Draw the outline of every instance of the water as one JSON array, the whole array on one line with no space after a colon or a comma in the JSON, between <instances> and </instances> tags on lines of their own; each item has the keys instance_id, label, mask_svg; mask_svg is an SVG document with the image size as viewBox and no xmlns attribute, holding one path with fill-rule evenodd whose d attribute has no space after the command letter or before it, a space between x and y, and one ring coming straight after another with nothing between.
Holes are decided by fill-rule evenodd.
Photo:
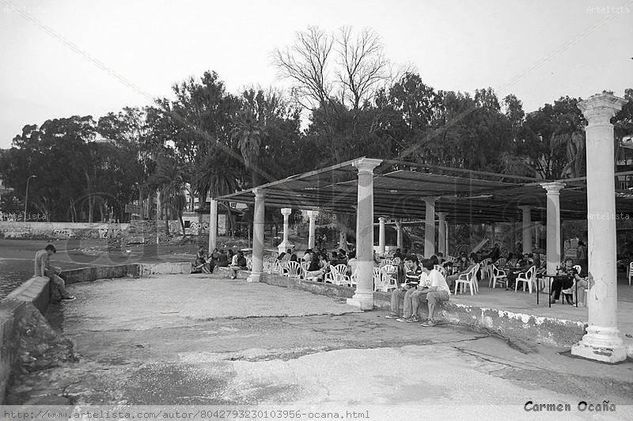
<instances>
[{"instance_id":1,"label":"water","mask_svg":"<svg viewBox=\"0 0 633 421\"><path fill-rule=\"evenodd\" d=\"M13 259L2 259L0 262L0 299L6 297L11 291L30 278L33 274L33 260Z\"/></svg>"}]
</instances>

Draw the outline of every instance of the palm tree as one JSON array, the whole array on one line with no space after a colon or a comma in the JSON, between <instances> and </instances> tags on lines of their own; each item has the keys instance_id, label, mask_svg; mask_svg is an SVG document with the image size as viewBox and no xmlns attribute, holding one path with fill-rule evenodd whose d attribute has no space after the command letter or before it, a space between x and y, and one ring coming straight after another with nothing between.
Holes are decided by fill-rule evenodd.
<instances>
[{"instance_id":1,"label":"palm tree","mask_svg":"<svg viewBox=\"0 0 633 421\"><path fill-rule=\"evenodd\" d=\"M162 204L165 209L165 220L167 232L169 234L169 210L176 213L180 222L183 236L185 235L185 228L183 218L183 212L186 206L186 197L183 192L186 186L186 176L183 168L175 159L162 154L158 159L155 174L150 178L150 183L156 186L159 190Z\"/></svg>"},{"instance_id":2,"label":"palm tree","mask_svg":"<svg viewBox=\"0 0 633 421\"><path fill-rule=\"evenodd\" d=\"M195 169L193 177L193 185L194 189L202 198L206 197L207 193L213 198L232 193L238 190L239 186L240 172L239 163L233 159L221 148L213 148L208 153L200 162L200 165ZM233 221L230 209L227 203L219 203L227 210L230 231L233 227Z\"/></svg>"}]
</instances>

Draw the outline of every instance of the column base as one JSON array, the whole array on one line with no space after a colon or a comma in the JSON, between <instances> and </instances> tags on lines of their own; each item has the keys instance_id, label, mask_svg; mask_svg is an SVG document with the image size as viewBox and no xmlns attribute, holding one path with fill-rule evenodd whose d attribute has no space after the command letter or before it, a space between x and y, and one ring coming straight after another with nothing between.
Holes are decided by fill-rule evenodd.
<instances>
[{"instance_id":1,"label":"column base","mask_svg":"<svg viewBox=\"0 0 633 421\"><path fill-rule=\"evenodd\" d=\"M580 342L572 346L571 354L585 358L610 363L616 363L626 360L627 356L626 348L620 336L618 328L607 327L589 326L586 333L583 337Z\"/></svg>"},{"instance_id":2,"label":"column base","mask_svg":"<svg viewBox=\"0 0 633 421\"><path fill-rule=\"evenodd\" d=\"M260 282L262 278L263 272L251 272L247 279L247 282L251 283L252 282Z\"/></svg>"},{"instance_id":3,"label":"column base","mask_svg":"<svg viewBox=\"0 0 633 421\"><path fill-rule=\"evenodd\" d=\"M373 292L358 292L351 298L347 298L347 304L352 305L359 308L364 311L373 310L374 306L373 297Z\"/></svg>"}]
</instances>

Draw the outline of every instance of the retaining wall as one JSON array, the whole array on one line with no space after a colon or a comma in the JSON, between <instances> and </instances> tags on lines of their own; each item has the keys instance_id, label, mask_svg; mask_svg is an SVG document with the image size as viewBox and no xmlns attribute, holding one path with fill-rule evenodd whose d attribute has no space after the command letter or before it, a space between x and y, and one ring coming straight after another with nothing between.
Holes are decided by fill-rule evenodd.
<instances>
[{"instance_id":1,"label":"retaining wall","mask_svg":"<svg viewBox=\"0 0 633 421\"><path fill-rule=\"evenodd\" d=\"M73 238L82 239L103 239L120 236L121 233L129 229L129 224L109 223L80 223L58 222L26 222L0 221L0 237L6 238L23 239L69 239Z\"/></svg>"},{"instance_id":2,"label":"retaining wall","mask_svg":"<svg viewBox=\"0 0 633 421\"><path fill-rule=\"evenodd\" d=\"M44 277L35 277L30 279L10 293L7 297L0 301L0 406L4 401L5 393L12 371L16 365L18 356L18 347L26 330L25 325L29 313L35 306L41 313L45 312L49 302L49 279Z\"/></svg>"}]
</instances>

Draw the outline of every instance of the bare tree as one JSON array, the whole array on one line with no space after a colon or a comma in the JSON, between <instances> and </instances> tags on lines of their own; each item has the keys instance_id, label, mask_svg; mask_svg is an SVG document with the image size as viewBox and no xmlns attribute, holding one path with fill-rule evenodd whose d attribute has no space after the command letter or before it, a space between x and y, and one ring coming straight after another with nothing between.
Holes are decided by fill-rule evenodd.
<instances>
[{"instance_id":1,"label":"bare tree","mask_svg":"<svg viewBox=\"0 0 633 421\"><path fill-rule=\"evenodd\" d=\"M336 39L338 46L339 63L340 67L337 71L338 80L340 84L340 94L344 104L349 102L352 109L357 109L361 106L363 101L371 97L380 83L388 79L389 75L389 64L383 53L383 47L379 35L370 29L365 29L355 37L351 27L342 27Z\"/></svg>"},{"instance_id":2,"label":"bare tree","mask_svg":"<svg viewBox=\"0 0 633 421\"><path fill-rule=\"evenodd\" d=\"M329 72L329 60L333 45L333 37L317 27L311 26L305 31L297 32L295 42L290 46L283 50L276 49L273 54L273 62L278 68L282 77L294 80L293 94L304 108L312 109L327 104L331 96L332 88Z\"/></svg>"},{"instance_id":3,"label":"bare tree","mask_svg":"<svg viewBox=\"0 0 633 421\"><path fill-rule=\"evenodd\" d=\"M326 108L334 99L352 109L358 109L364 101L370 99L382 83L390 79L390 65L383 53L383 48L379 35L368 28L356 35L350 27L344 27L334 34L329 34L317 27L310 26L306 31L298 32L292 45L283 50L276 49L273 54L274 65L279 68L280 76L293 81L293 94L302 107L313 110L318 107Z\"/></svg>"}]
</instances>

